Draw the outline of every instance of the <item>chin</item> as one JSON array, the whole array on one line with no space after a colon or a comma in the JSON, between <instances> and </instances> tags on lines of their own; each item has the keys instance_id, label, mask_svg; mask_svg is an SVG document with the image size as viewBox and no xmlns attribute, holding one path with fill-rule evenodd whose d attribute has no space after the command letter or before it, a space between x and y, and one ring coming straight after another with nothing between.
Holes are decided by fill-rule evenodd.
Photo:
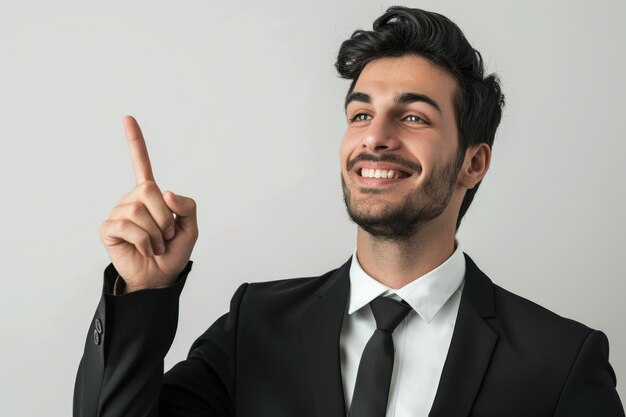
<instances>
[{"instance_id":1,"label":"chin","mask_svg":"<svg viewBox=\"0 0 626 417\"><path fill-rule=\"evenodd\" d=\"M366 222L374 222L379 221L388 217L392 214L389 209L389 208L382 205L377 205L375 206L369 205L351 204L347 209L349 213L351 218L355 221L357 219L361 219Z\"/></svg>"}]
</instances>

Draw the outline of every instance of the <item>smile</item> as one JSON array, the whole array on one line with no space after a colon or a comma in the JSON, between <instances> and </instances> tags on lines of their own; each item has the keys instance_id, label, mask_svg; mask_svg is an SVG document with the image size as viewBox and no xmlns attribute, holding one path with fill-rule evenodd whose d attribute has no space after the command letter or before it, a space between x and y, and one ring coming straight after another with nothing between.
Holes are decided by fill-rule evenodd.
<instances>
[{"instance_id":1,"label":"smile","mask_svg":"<svg viewBox=\"0 0 626 417\"><path fill-rule=\"evenodd\" d=\"M387 179L397 179L404 178L410 175L400 170L385 169L361 168L358 172L359 175L364 178L373 178L380 179L378 178Z\"/></svg>"},{"instance_id":2,"label":"smile","mask_svg":"<svg viewBox=\"0 0 626 417\"><path fill-rule=\"evenodd\" d=\"M403 181L407 178L411 177L411 174L396 168L386 167L385 168L379 167L373 168L365 166L357 167L353 172L357 181L363 187L371 188L390 187Z\"/></svg>"}]
</instances>

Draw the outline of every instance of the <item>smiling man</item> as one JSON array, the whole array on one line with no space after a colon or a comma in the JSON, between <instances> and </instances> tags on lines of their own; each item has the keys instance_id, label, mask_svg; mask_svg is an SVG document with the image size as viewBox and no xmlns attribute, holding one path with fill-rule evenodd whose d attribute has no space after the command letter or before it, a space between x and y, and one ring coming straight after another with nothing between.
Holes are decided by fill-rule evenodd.
<instances>
[{"instance_id":1,"label":"smiling man","mask_svg":"<svg viewBox=\"0 0 626 417\"><path fill-rule=\"evenodd\" d=\"M194 200L157 189L144 140L135 119L126 117L125 125L138 185L121 199L101 227L101 237L113 260L106 269L103 293L90 330L76 380L74 407L75 416L236 416L299 417L624 416L608 354L608 340L604 333L563 317L495 285L462 250L455 236L461 221L489 167L493 142L505 100L496 75L485 76L482 59L455 24L441 14L394 6L376 20L372 31L357 30L340 48L336 66L342 77L352 80L345 102L347 128L340 148L341 176L344 198L349 215L358 226L355 253L341 266L321 276L240 285L231 302L231 309L192 344L188 357L163 375L163 360L176 331L179 297L191 268L190 254L198 235Z\"/></svg>"},{"instance_id":2,"label":"smiling man","mask_svg":"<svg viewBox=\"0 0 626 417\"><path fill-rule=\"evenodd\" d=\"M458 213L450 203L459 171L458 135L453 107L453 98L456 87L452 77L424 58L414 55L405 55L401 57L372 60L359 75L354 91L350 93L346 101L348 126L341 148L341 159L346 168L342 180L346 204L351 217L365 232L374 237L387 237L394 241L418 235L417 231L429 221L439 219L440 224L455 222ZM483 163L488 162L489 146L481 147ZM459 187L456 194L462 198L464 189ZM440 217L447 207L450 211L446 216Z\"/></svg>"}]
</instances>

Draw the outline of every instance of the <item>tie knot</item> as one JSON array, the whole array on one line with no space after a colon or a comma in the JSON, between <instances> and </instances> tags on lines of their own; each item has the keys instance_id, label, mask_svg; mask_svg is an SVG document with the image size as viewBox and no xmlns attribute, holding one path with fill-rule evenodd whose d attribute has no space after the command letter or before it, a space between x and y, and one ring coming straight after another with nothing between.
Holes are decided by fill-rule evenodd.
<instances>
[{"instance_id":1,"label":"tie knot","mask_svg":"<svg viewBox=\"0 0 626 417\"><path fill-rule=\"evenodd\" d=\"M371 308L377 325L377 329L386 331L392 333L400 322L405 318L407 314L411 311L411 307L404 301L398 301L392 298L388 297L379 296L370 303Z\"/></svg>"}]
</instances>

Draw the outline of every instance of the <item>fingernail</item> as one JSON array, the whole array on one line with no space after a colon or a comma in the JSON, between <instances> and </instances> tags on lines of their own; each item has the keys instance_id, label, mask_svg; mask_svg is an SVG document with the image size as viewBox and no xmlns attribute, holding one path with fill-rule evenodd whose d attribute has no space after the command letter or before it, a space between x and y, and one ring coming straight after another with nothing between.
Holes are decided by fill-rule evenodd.
<instances>
[{"instance_id":1,"label":"fingernail","mask_svg":"<svg viewBox=\"0 0 626 417\"><path fill-rule=\"evenodd\" d=\"M174 231L174 226L170 226L166 231L164 235L165 237L165 239L171 239L174 235L175 229Z\"/></svg>"}]
</instances>

